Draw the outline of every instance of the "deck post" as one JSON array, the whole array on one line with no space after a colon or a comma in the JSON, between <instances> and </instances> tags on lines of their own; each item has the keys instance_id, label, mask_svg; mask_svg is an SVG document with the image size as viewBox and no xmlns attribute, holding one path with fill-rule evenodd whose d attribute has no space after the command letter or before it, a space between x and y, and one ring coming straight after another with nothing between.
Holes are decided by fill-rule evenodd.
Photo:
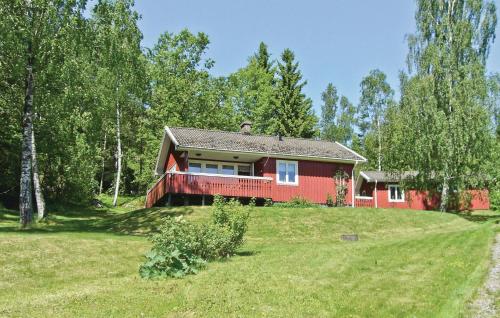
<instances>
[{"instance_id":1,"label":"deck post","mask_svg":"<svg viewBox=\"0 0 500 318\"><path fill-rule=\"evenodd\" d=\"M377 182L379 181L375 180L375 189L374 193L375 199L374 197L375 201L375 208L378 208L378 201L377 186Z\"/></svg>"}]
</instances>

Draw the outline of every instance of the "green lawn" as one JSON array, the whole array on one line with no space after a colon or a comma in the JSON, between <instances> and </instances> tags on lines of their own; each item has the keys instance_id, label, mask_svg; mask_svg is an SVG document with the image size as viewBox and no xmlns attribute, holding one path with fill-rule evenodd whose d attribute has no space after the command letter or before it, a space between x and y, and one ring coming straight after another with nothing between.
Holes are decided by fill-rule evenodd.
<instances>
[{"instance_id":1,"label":"green lawn","mask_svg":"<svg viewBox=\"0 0 500 318\"><path fill-rule=\"evenodd\" d=\"M228 260L211 263L197 275L179 279L148 281L138 277L138 267L150 245L144 235L155 229L164 216L184 214L194 220L206 218L211 208L196 207L140 209L143 200L124 199L119 209L86 209L75 207L58 207L46 223L24 232L17 231L17 215L0 209L0 317L58 317L62 316L107 317L166 317L170 316L205 317L236 316L412 317L458 317L466 315L468 303L485 276L489 261L489 250L498 226L493 223L498 215L463 217L451 214L400 210L333 208L307 208L303 209L257 208L253 211L246 243L237 256ZM342 242L338 237L345 233L360 234L359 242Z\"/></svg>"}]
</instances>

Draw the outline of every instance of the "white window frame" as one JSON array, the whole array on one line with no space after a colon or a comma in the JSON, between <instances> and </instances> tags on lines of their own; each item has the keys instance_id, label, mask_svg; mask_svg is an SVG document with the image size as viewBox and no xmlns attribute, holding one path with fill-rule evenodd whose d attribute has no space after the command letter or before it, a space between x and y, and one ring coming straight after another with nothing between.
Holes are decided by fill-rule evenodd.
<instances>
[{"instance_id":1,"label":"white window frame","mask_svg":"<svg viewBox=\"0 0 500 318\"><path fill-rule=\"evenodd\" d=\"M189 160L188 167L188 172L189 170L189 163L197 163L201 164L201 171L202 173L206 173L206 164L210 164L217 165L218 169L216 174L224 175L222 172L222 166L233 166L234 170L232 171L234 171L233 175L238 176L238 166L246 166L250 167L250 172L252 177L253 176L253 172L251 168L251 164L247 163L231 162L220 161L198 160Z\"/></svg>"},{"instance_id":2,"label":"white window frame","mask_svg":"<svg viewBox=\"0 0 500 318\"><path fill-rule=\"evenodd\" d=\"M299 174L298 170L299 168L298 161L280 160L276 160L276 181L278 185L291 185L298 186L299 182ZM295 166L295 182L289 182L288 179L288 165L290 164L294 164ZM286 167L285 172L285 181L280 181L279 176L279 164L284 163Z\"/></svg>"},{"instance_id":3,"label":"white window frame","mask_svg":"<svg viewBox=\"0 0 500 318\"><path fill-rule=\"evenodd\" d=\"M405 194L403 189L398 185L392 184L393 185L388 185L388 201L391 202L405 202ZM391 199L391 188L393 188L395 189L395 193L397 193L398 189L401 193L401 199Z\"/></svg>"}]
</instances>

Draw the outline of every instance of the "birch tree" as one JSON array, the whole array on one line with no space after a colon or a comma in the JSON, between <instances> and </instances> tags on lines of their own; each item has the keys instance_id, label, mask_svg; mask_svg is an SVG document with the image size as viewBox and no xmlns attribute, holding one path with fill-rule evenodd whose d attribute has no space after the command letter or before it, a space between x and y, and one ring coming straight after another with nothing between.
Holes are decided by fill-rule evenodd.
<instances>
[{"instance_id":1,"label":"birch tree","mask_svg":"<svg viewBox=\"0 0 500 318\"><path fill-rule=\"evenodd\" d=\"M493 2L481 0L417 0L416 22L417 32L408 38L409 43L408 66L409 78L403 87L400 116L402 123L397 125L399 132L393 140L393 152L397 153L402 162L400 169L411 169L420 171L414 184L439 192L441 197L440 210L445 211L449 205L450 193L456 194L469 187L477 187L484 179L484 162L492 146L491 117L486 106L487 89L485 71L485 65L491 45L495 37L496 17L496 9Z\"/></svg>"},{"instance_id":2,"label":"birch tree","mask_svg":"<svg viewBox=\"0 0 500 318\"><path fill-rule=\"evenodd\" d=\"M387 82L385 74L379 70L373 70L361 81L361 96L358 108L358 115L360 132L364 138L363 143L368 159L374 159L377 164L377 170L381 172L382 166L382 152L383 144L382 128L385 112L389 104L392 102L394 93L390 86ZM375 145L375 151L370 147L371 145L367 140L369 133L374 135L376 140ZM374 152L375 152L375 158L369 154Z\"/></svg>"},{"instance_id":3,"label":"birch tree","mask_svg":"<svg viewBox=\"0 0 500 318\"><path fill-rule=\"evenodd\" d=\"M145 81L145 71L140 44L142 34L137 25L139 14L133 10L133 1L125 0L110 1L106 0L100 0L93 10L92 21L96 32L99 49L100 66L98 75L100 83L107 93L109 106L113 105L115 114L115 126L116 148L115 154L116 164L113 205L116 206L119 193L122 174L123 146L122 134L124 113L133 114L133 110L129 112L130 108L141 107L142 96L146 90Z\"/></svg>"}]
</instances>

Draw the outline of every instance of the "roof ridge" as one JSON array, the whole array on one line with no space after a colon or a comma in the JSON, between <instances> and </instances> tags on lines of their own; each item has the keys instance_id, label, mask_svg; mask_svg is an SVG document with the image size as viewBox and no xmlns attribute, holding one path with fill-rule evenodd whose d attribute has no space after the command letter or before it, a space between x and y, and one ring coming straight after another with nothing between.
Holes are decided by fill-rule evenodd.
<instances>
[{"instance_id":1,"label":"roof ridge","mask_svg":"<svg viewBox=\"0 0 500 318\"><path fill-rule=\"evenodd\" d=\"M192 130L204 131L219 132L234 134L242 136L253 136L264 137L275 138L276 136L265 134L255 134L253 133L249 135L234 131L229 131L217 129L193 128L195 127L185 127L167 126L167 127L176 129L176 128ZM322 142L332 144L337 144L337 141L333 141L318 139L299 137L295 137L281 136L284 138L295 140L302 140L307 141Z\"/></svg>"}]
</instances>

